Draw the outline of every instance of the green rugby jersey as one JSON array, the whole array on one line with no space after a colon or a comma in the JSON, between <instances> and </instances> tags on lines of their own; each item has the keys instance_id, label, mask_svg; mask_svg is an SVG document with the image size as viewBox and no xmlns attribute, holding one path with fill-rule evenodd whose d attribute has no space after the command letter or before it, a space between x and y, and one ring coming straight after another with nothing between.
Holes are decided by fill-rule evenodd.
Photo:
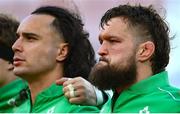
<instances>
[{"instance_id":1,"label":"green rugby jersey","mask_svg":"<svg viewBox=\"0 0 180 114\"><path fill-rule=\"evenodd\" d=\"M33 106L31 103L27 104L27 106L24 105L24 107L30 107L30 110L28 110L25 112L23 113L89 113L98 113L99 111L99 110L97 107L93 106L91 106L77 105L69 103L68 99L64 96L63 89L62 91L63 87L61 86L59 86L55 84L52 84L51 86L45 89L36 96ZM29 94L29 99L30 97L30 92Z\"/></svg>"},{"instance_id":2,"label":"green rugby jersey","mask_svg":"<svg viewBox=\"0 0 180 114\"><path fill-rule=\"evenodd\" d=\"M9 83L1 88L0 89L0 113L12 113L17 111L18 109L18 112L23 112L27 110L26 108L21 108L21 106L26 105L26 98L23 98L20 93L23 89L27 88L27 86L26 82L25 82L19 78L17 78L17 79Z\"/></svg>"},{"instance_id":3,"label":"green rugby jersey","mask_svg":"<svg viewBox=\"0 0 180 114\"><path fill-rule=\"evenodd\" d=\"M113 101L112 99L109 99L106 104L102 107L101 112L102 113L107 113L111 112L116 113L161 113L176 113L180 112L180 90L169 85L168 79L168 75L166 71L165 71L158 74L152 76L137 83L133 85L129 88L121 92L117 99Z\"/></svg>"}]
</instances>

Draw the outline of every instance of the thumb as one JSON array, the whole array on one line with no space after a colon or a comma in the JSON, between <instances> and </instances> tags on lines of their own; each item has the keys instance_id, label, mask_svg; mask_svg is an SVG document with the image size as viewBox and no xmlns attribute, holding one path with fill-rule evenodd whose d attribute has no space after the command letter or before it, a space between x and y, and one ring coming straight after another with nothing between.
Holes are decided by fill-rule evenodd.
<instances>
[{"instance_id":1,"label":"thumb","mask_svg":"<svg viewBox=\"0 0 180 114\"><path fill-rule=\"evenodd\" d=\"M64 82L68 81L68 78L62 77L64 78L57 79L55 83L58 85L63 85Z\"/></svg>"}]
</instances>

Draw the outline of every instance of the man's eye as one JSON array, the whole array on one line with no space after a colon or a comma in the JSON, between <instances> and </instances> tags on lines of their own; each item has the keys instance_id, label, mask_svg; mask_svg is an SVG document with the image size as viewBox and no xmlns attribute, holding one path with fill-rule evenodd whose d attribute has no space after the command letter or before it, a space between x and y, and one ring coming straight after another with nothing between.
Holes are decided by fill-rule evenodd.
<instances>
[{"instance_id":1,"label":"man's eye","mask_svg":"<svg viewBox=\"0 0 180 114\"><path fill-rule=\"evenodd\" d=\"M115 40L109 40L109 42L114 43L118 41Z\"/></svg>"},{"instance_id":2,"label":"man's eye","mask_svg":"<svg viewBox=\"0 0 180 114\"><path fill-rule=\"evenodd\" d=\"M26 37L26 39L32 41L37 39L33 37Z\"/></svg>"},{"instance_id":3,"label":"man's eye","mask_svg":"<svg viewBox=\"0 0 180 114\"><path fill-rule=\"evenodd\" d=\"M108 40L110 43L120 43L122 41L119 40L112 39Z\"/></svg>"},{"instance_id":4,"label":"man's eye","mask_svg":"<svg viewBox=\"0 0 180 114\"><path fill-rule=\"evenodd\" d=\"M103 42L104 41L99 39L99 43L102 44Z\"/></svg>"}]
</instances>

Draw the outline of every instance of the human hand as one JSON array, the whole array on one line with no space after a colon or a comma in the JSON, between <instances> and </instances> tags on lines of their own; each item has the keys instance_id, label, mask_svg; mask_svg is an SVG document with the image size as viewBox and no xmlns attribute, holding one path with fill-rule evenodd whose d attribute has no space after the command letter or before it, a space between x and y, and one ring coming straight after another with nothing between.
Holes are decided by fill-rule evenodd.
<instances>
[{"instance_id":1,"label":"human hand","mask_svg":"<svg viewBox=\"0 0 180 114\"><path fill-rule=\"evenodd\" d=\"M70 103L84 105L96 105L96 101L97 101L96 95L93 85L91 85L91 83L81 77L72 78L68 78L64 77L56 81L56 84L59 85L63 85L63 89L64 95L68 98ZM69 85L71 84L74 91L74 96L71 95L68 85Z\"/></svg>"}]
</instances>

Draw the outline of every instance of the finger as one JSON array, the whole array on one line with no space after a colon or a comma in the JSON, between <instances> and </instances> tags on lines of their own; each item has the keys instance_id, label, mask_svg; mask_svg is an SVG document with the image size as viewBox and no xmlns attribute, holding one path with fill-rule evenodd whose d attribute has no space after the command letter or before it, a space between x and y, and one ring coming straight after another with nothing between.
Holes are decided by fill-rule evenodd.
<instances>
[{"instance_id":1,"label":"finger","mask_svg":"<svg viewBox=\"0 0 180 114\"><path fill-rule=\"evenodd\" d=\"M70 103L77 104L82 104L83 102L82 98L80 97L72 97L74 98L70 98L69 101Z\"/></svg>"},{"instance_id":2,"label":"finger","mask_svg":"<svg viewBox=\"0 0 180 114\"><path fill-rule=\"evenodd\" d=\"M70 91L65 92L65 93L68 98L81 97L85 97L85 96L82 90L75 90L74 92L74 96L70 95L71 94Z\"/></svg>"},{"instance_id":3,"label":"finger","mask_svg":"<svg viewBox=\"0 0 180 114\"><path fill-rule=\"evenodd\" d=\"M69 98L67 99L71 98L78 97L76 94L76 91L66 91L68 92L64 93L65 97Z\"/></svg>"},{"instance_id":4,"label":"finger","mask_svg":"<svg viewBox=\"0 0 180 114\"><path fill-rule=\"evenodd\" d=\"M76 77L74 78L67 78L70 80L68 80L62 84L64 85L62 86L66 86L70 84L80 83L83 82L84 79L81 77Z\"/></svg>"},{"instance_id":5,"label":"finger","mask_svg":"<svg viewBox=\"0 0 180 114\"><path fill-rule=\"evenodd\" d=\"M68 91L64 93L65 97L67 97L69 100L70 96L70 92Z\"/></svg>"},{"instance_id":6,"label":"finger","mask_svg":"<svg viewBox=\"0 0 180 114\"><path fill-rule=\"evenodd\" d=\"M69 86L71 85L74 91L75 89L76 91L76 87L72 84L70 84L66 86L63 86L63 92L65 93L69 91L70 91L70 87Z\"/></svg>"},{"instance_id":7,"label":"finger","mask_svg":"<svg viewBox=\"0 0 180 114\"><path fill-rule=\"evenodd\" d=\"M56 79L56 84L59 85L64 85L62 84L70 79L68 78L62 77L64 78L61 78L57 80Z\"/></svg>"},{"instance_id":8,"label":"finger","mask_svg":"<svg viewBox=\"0 0 180 114\"><path fill-rule=\"evenodd\" d=\"M64 88L63 86L63 92L65 93L69 91L69 89L66 85Z\"/></svg>"},{"instance_id":9,"label":"finger","mask_svg":"<svg viewBox=\"0 0 180 114\"><path fill-rule=\"evenodd\" d=\"M68 80L63 83L63 86L68 86L70 84L74 84L76 81L76 79L72 78L68 78Z\"/></svg>"},{"instance_id":10,"label":"finger","mask_svg":"<svg viewBox=\"0 0 180 114\"><path fill-rule=\"evenodd\" d=\"M69 83L68 85L63 86L63 91L64 93L68 91L70 91L68 86L71 84L72 85L75 91L80 91L78 90L84 89L81 84L77 83L72 84L73 83Z\"/></svg>"},{"instance_id":11,"label":"finger","mask_svg":"<svg viewBox=\"0 0 180 114\"><path fill-rule=\"evenodd\" d=\"M83 90L81 89L76 90L74 91L75 97L85 97L85 95L83 94L85 94Z\"/></svg>"}]
</instances>

